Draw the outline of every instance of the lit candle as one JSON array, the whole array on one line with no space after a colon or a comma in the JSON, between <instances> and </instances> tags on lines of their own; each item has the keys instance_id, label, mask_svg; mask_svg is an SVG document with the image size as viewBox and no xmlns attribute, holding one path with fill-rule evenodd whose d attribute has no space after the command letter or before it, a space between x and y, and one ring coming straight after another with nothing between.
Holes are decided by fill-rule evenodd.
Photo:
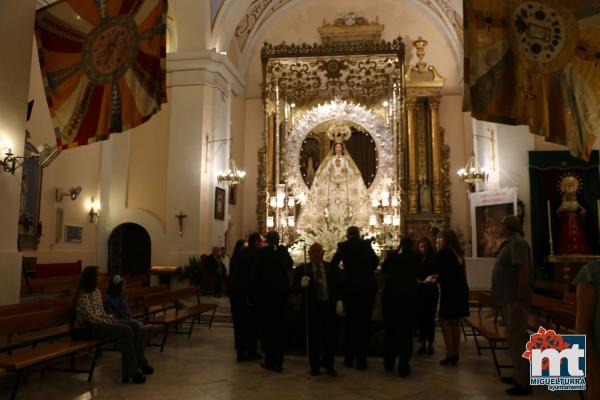
<instances>
[{"instance_id":1,"label":"lit candle","mask_svg":"<svg viewBox=\"0 0 600 400\"><path fill-rule=\"evenodd\" d=\"M369 220L370 227L371 226L375 226L377 223L377 217L374 215L370 215Z\"/></svg>"}]
</instances>

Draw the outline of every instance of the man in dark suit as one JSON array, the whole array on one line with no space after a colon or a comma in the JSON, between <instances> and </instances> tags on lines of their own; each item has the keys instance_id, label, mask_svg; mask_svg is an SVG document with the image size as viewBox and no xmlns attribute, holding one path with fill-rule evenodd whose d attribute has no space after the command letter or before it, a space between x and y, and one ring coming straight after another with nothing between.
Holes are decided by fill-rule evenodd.
<instances>
[{"instance_id":1,"label":"man in dark suit","mask_svg":"<svg viewBox=\"0 0 600 400\"><path fill-rule=\"evenodd\" d=\"M334 267L329 263L323 261L324 250L321 244L313 243L309 249L310 262L296 268L294 278L294 291L303 293L303 306L308 308L307 313L308 317L309 361L311 369L311 375L316 376L320 374L320 367L323 366L329 375L336 376L337 374L334 368L334 358L337 342L337 328L338 320L336 309L341 312L341 294L340 290L341 280L341 275L338 267Z\"/></svg>"},{"instance_id":2,"label":"man in dark suit","mask_svg":"<svg viewBox=\"0 0 600 400\"><path fill-rule=\"evenodd\" d=\"M352 368L355 357L357 362L357 369L362 370L367 368L366 354L369 341L371 315L377 290L374 272L379 263L379 259L373 250L370 242L361 239L359 227L352 226L347 229L347 240L338 244L338 248L331 262L332 266L337 267L343 261L343 284L343 293L342 297L346 316L345 365Z\"/></svg>"},{"instance_id":3,"label":"man in dark suit","mask_svg":"<svg viewBox=\"0 0 600 400\"><path fill-rule=\"evenodd\" d=\"M293 268L293 262L286 247L279 244L279 234L274 231L269 231L266 236L267 245L257 251L257 256L252 278L252 284L253 298L258 309L260 326L262 349L265 355L264 362L260 365L264 368L280 372L283 368L283 360L286 334L285 325L285 312L290 291L288 272Z\"/></svg>"},{"instance_id":4,"label":"man in dark suit","mask_svg":"<svg viewBox=\"0 0 600 400\"><path fill-rule=\"evenodd\" d=\"M258 249L262 247L263 241L262 236L258 233L254 233L249 236L248 243L248 247L241 250L233 256L230 263L229 284L228 288L229 292L234 333L235 346L237 354L237 362L256 360L261 358L257 353L258 329L258 319L255 305L251 303L250 298L251 273L256 261L256 254Z\"/></svg>"}]
</instances>

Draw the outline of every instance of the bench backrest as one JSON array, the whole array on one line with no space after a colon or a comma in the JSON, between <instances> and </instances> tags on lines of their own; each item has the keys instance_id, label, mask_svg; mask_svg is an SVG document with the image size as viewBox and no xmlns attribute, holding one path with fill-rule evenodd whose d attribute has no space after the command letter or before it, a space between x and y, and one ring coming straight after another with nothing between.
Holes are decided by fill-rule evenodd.
<instances>
[{"instance_id":1,"label":"bench backrest","mask_svg":"<svg viewBox=\"0 0 600 400\"><path fill-rule=\"evenodd\" d=\"M43 329L55 326L65 325L70 323L72 315L72 306L64 306L48 310L5 316L0 318L0 336L9 336Z\"/></svg>"},{"instance_id":2,"label":"bench backrest","mask_svg":"<svg viewBox=\"0 0 600 400\"><path fill-rule=\"evenodd\" d=\"M73 297L63 297L59 299L34 301L30 302L13 304L0 306L0 317L29 313L63 307L72 305L73 301Z\"/></svg>"},{"instance_id":3,"label":"bench backrest","mask_svg":"<svg viewBox=\"0 0 600 400\"><path fill-rule=\"evenodd\" d=\"M195 297L197 302L199 302L200 289L194 285L186 288L177 289L164 292L154 293L148 294L143 296L143 300L144 308L148 309L154 306L162 306L166 307L175 306L183 300Z\"/></svg>"},{"instance_id":4,"label":"bench backrest","mask_svg":"<svg viewBox=\"0 0 600 400\"><path fill-rule=\"evenodd\" d=\"M577 308L576 304L536 294L532 294L532 306L551 313L556 310L563 311L570 313L575 313Z\"/></svg>"},{"instance_id":5,"label":"bench backrest","mask_svg":"<svg viewBox=\"0 0 600 400\"><path fill-rule=\"evenodd\" d=\"M565 293L569 292L570 287L567 283L562 283L546 281L533 281L532 286L535 292L539 292L542 294L550 294L554 297L558 298L562 298Z\"/></svg>"},{"instance_id":6,"label":"bench backrest","mask_svg":"<svg viewBox=\"0 0 600 400\"><path fill-rule=\"evenodd\" d=\"M139 287L129 287L129 286L125 289L124 294L130 303L137 299L149 294L163 292L168 291L166 285L155 285L157 286Z\"/></svg>"}]
</instances>

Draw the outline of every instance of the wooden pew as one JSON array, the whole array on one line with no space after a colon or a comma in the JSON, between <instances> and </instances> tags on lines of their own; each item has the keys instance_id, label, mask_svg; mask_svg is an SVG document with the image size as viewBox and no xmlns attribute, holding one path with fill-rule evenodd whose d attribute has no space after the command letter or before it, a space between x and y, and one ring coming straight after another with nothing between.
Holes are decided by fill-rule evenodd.
<instances>
[{"instance_id":1,"label":"wooden pew","mask_svg":"<svg viewBox=\"0 0 600 400\"><path fill-rule=\"evenodd\" d=\"M34 312L36 311L40 311L72 305L73 301L73 297L61 297L61 298L49 300L43 300L20 303L5 305L0 306L0 317Z\"/></svg>"},{"instance_id":2,"label":"wooden pew","mask_svg":"<svg viewBox=\"0 0 600 400\"><path fill-rule=\"evenodd\" d=\"M151 346L160 346L162 353L169 333L186 334L190 339L194 325L200 324L200 316L204 313L212 311L211 318L209 324L209 329L211 328L216 310L218 304L200 303L200 288L195 286L164 292L154 293L143 296L143 302L146 313L146 318L142 322L152 325L163 326L163 338L161 344L157 344L147 343ZM184 323L188 323L190 327L187 332L179 332L178 327ZM185 305L183 300L189 300L190 298L195 299L195 304L189 305ZM174 332L170 328L175 328Z\"/></svg>"},{"instance_id":3,"label":"wooden pew","mask_svg":"<svg viewBox=\"0 0 600 400\"><path fill-rule=\"evenodd\" d=\"M17 374L10 396L11 400L15 398L24 371L36 366L60 359L68 356L72 357L71 367L67 369L51 368L56 371L88 373L88 381L91 381L95 367L98 352L100 347L106 341L80 340L74 340L70 338L64 338L51 342L47 340L56 339L56 335L40 335L40 332L49 331L56 327L68 326L71 318L72 308L60 308L30 313L7 316L0 318L0 335L16 339L38 335L34 343L37 347L19 350L9 354L0 355L0 369ZM94 350L92 359L89 368L83 370L75 369L74 362L75 355L80 352Z\"/></svg>"},{"instance_id":4,"label":"wooden pew","mask_svg":"<svg viewBox=\"0 0 600 400\"><path fill-rule=\"evenodd\" d=\"M560 283L547 281L533 281L532 286L534 293L542 295L559 299L563 298L564 294L569 292L570 285L564 283Z\"/></svg>"},{"instance_id":5,"label":"wooden pew","mask_svg":"<svg viewBox=\"0 0 600 400\"><path fill-rule=\"evenodd\" d=\"M471 328L476 347L479 355L482 355L481 350L491 350L494 363L498 375L501 376L501 369L506 368L511 368L514 366L500 364L497 357L496 350L505 350L509 348L507 346L506 329L498 323L498 311L491 306L490 299L490 294L486 292L473 292L470 296L473 302L477 304L477 310L469 316L463 319ZM488 346L484 346L479 343L478 337L482 337L488 342Z\"/></svg>"},{"instance_id":6,"label":"wooden pew","mask_svg":"<svg viewBox=\"0 0 600 400\"><path fill-rule=\"evenodd\" d=\"M67 275L63 276L43 278L29 278L29 287L32 293L62 293L66 295L70 295L74 294L78 286L80 279L80 275Z\"/></svg>"}]
</instances>

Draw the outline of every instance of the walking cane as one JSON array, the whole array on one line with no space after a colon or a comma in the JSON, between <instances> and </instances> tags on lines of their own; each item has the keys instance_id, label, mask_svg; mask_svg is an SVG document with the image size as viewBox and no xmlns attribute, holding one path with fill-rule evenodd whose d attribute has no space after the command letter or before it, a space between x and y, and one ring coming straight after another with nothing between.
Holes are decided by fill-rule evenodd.
<instances>
[{"instance_id":1,"label":"walking cane","mask_svg":"<svg viewBox=\"0 0 600 400\"><path fill-rule=\"evenodd\" d=\"M309 303L308 296L308 286L304 287L305 293L304 301L305 313L305 326L306 348L306 355L309 367L310 367L310 362L309 327L309 309L308 301ZM306 247L306 243L304 240L304 277L308 276L308 269L307 258Z\"/></svg>"}]
</instances>

